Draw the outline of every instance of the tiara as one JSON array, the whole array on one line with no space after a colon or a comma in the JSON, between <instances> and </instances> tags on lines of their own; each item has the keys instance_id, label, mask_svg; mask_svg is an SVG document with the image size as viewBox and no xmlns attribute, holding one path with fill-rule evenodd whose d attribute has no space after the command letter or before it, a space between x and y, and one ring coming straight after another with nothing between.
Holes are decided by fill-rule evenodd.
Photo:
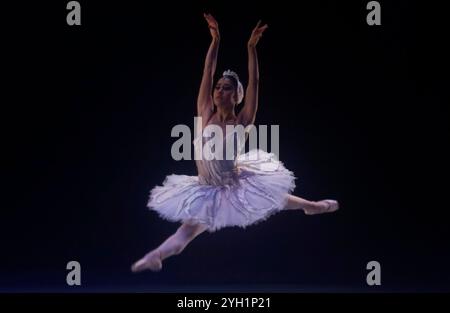
<instances>
[{"instance_id":1,"label":"tiara","mask_svg":"<svg viewBox=\"0 0 450 313\"><path fill-rule=\"evenodd\" d=\"M234 73L236 72L229 70L227 70L223 72L223 77L227 76L231 76L236 79L236 81L240 82L239 81L239 78L237 74L238 73Z\"/></svg>"}]
</instances>

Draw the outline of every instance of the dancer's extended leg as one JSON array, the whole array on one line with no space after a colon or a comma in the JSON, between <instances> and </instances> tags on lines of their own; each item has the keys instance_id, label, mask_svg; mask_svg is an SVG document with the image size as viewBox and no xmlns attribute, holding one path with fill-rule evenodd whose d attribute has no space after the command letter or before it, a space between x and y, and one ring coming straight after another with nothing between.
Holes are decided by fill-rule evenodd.
<instances>
[{"instance_id":1,"label":"dancer's extended leg","mask_svg":"<svg viewBox=\"0 0 450 313\"><path fill-rule=\"evenodd\" d=\"M304 210L305 214L310 215L333 212L339 209L339 205L337 201L328 199L319 201L311 201L292 195L288 195L288 201L284 209L298 210L297 209Z\"/></svg>"},{"instance_id":2,"label":"dancer's extended leg","mask_svg":"<svg viewBox=\"0 0 450 313\"><path fill-rule=\"evenodd\" d=\"M188 244L196 237L207 229L207 226L200 224L193 224L185 223L180 226L176 232L167 239L157 248L147 253L144 257L133 264L131 270L134 272L139 272L145 270L159 271L162 267L162 261L171 256L181 253Z\"/></svg>"}]
</instances>

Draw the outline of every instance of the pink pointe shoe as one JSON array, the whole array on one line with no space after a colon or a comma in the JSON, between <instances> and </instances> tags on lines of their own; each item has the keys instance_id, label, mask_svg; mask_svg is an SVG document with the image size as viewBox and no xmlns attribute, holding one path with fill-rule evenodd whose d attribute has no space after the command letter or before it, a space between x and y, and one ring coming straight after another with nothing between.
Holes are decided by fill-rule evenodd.
<instances>
[{"instance_id":1,"label":"pink pointe shoe","mask_svg":"<svg viewBox=\"0 0 450 313\"><path fill-rule=\"evenodd\" d=\"M336 200L326 199L327 200L322 200L317 202L318 206L315 208L311 210L304 210L306 215L313 215L318 214L329 213L337 211L339 208L339 204Z\"/></svg>"},{"instance_id":2,"label":"pink pointe shoe","mask_svg":"<svg viewBox=\"0 0 450 313\"><path fill-rule=\"evenodd\" d=\"M156 271L160 271L162 268L161 256L159 252L157 251L152 251L146 255L141 259L134 263L131 268L131 271L135 273L141 272L145 270L150 270L156 272Z\"/></svg>"}]
</instances>

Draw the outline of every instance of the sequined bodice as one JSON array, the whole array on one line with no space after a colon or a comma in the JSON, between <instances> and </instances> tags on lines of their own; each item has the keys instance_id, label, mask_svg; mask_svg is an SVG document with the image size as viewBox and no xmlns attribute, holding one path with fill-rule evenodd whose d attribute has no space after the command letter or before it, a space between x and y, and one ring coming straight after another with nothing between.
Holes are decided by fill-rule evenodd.
<instances>
[{"instance_id":1,"label":"sequined bodice","mask_svg":"<svg viewBox=\"0 0 450 313\"><path fill-rule=\"evenodd\" d=\"M235 162L238 151L238 142L236 133L232 132L223 137L222 144L213 145L213 138L198 137L193 141L196 154L201 159L196 161L197 168L199 173L199 179L202 184L219 185L229 185L237 183L237 171Z\"/></svg>"}]
</instances>

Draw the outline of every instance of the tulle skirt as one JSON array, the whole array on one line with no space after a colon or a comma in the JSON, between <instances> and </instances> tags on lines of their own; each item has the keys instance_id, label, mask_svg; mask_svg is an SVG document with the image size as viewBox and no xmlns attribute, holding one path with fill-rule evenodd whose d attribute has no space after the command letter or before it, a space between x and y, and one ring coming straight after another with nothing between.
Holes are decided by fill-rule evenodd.
<instances>
[{"instance_id":1,"label":"tulle skirt","mask_svg":"<svg viewBox=\"0 0 450 313\"><path fill-rule=\"evenodd\" d=\"M224 227L233 226L245 227L266 219L271 215L283 209L287 202L288 196L295 188L295 177L293 173L285 168L282 162L278 161L274 154L256 149L236 157L237 180L233 184L219 185L212 185L206 184L197 176L178 175L174 174L167 176L162 186L157 186L151 190L148 205L150 209L155 211L164 219L175 222L201 223L207 226L210 233Z\"/></svg>"}]
</instances>

